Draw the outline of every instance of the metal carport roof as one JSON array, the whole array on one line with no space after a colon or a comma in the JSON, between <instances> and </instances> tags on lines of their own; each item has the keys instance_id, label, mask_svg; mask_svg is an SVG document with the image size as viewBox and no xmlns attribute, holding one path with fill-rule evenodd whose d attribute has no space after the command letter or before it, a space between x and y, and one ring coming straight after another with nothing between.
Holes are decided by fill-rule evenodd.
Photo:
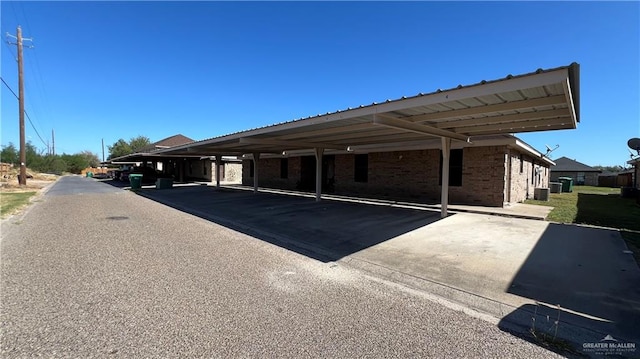
<instances>
[{"instance_id":1,"label":"metal carport roof","mask_svg":"<svg viewBox=\"0 0 640 359\"><path fill-rule=\"evenodd\" d=\"M284 151L319 148L356 151L367 151L379 146L399 145L431 138L444 137L459 141L472 142L475 136L566 129L575 129L579 120L579 65L575 63L568 66L534 72L492 81L483 81L477 84L387 101L245 131L195 142L157 151L158 154L173 155L192 155L196 153L203 155L240 155L254 153L280 153Z\"/></svg>"},{"instance_id":2,"label":"metal carport roof","mask_svg":"<svg viewBox=\"0 0 640 359\"><path fill-rule=\"evenodd\" d=\"M464 146L473 146L474 137L480 139L487 135L495 135L576 128L579 121L579 64L571 65L514 76L510 75L504 78L455 88L362 106L208 139L157 151L157 155L186 156L240 155L251 154L259 159L259 154L280 154L284 152L312 150L321 157L324 150L334 150L348 152L371 152L381 148L400 148L430 139L441 139L441 147L447 158L452 141L464 142ZM446 215L448 189L443 185L442 193L443 215ZM320 199L320 190L318 185L316 199ZM449 174L443 172L443 183ZM257 173L254 186L257 191Z\"/></svg>"}]
</instances>

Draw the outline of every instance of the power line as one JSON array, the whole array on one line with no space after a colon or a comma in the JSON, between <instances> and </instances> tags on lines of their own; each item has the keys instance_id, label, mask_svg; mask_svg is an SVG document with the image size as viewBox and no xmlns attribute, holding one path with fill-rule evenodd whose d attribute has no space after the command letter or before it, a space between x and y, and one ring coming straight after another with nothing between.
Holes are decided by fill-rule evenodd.
<instances>
[{"instance_id":1,"label":"power line","mask_svg":"<svg viewBox=\"0 0 640 359\"><path fill-rule=\"evenodd\" d=\"M37 130L32 121L26 110L25 109L24 113L29 121L33 129L34 130L38 137L47 148L48 144L43 139ZM14 91L6 82L1 76L0 78L4 84L11 92L16 98L17 99L19 99L19 97Z\"/></svg>"}]
</instances>

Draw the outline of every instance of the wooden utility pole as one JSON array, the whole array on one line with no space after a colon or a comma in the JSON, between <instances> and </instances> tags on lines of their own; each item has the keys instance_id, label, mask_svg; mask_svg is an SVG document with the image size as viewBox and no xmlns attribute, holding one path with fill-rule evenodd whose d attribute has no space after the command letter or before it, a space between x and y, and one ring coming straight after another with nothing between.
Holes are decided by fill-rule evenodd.
<instances>
[{"instance_id":1,"label":"wooden utility pole","mask_svg":"<svg viewBox=\"0 0 640 359\"><path fill-rule=\"evenodd\" d=\"M52 155L55 156L55 140L54 131L52 128Z\"/></svg>"},{"instance_id":2,"label":"wooden utility pole","mask_svg":"<svg viewBox=\"0 0 640 359\"><path fill-rule=\"evenodd\" d=\"M25 135L24 112L24 95L23 72L23 47L22 32L19 25L17 28L17 52L19 84L19 118L20 140L20 170L19 185L26 185L26 152Z\"/></svg>"}]
</instances>

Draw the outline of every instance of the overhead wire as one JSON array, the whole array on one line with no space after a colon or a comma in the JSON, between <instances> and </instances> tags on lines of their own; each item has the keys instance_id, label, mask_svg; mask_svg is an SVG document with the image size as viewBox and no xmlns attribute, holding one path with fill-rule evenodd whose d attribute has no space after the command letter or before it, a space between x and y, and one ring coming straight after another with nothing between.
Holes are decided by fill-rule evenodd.
<instances>
[{"instance_id":1,"label":"overhead wire","mask_svg":"<svg viewBox=\"0 0 640 359\"><path fill-rule=\"evenodd\" d=\"M45 142L34 125L25 108L24 113L32 127L38 137L47 148L49 147L48 143ZM7 83L4 79L5 78L0 77L0 80L2 80L2 82L19 101L19 97L14 91Z\"/></svg>"},{"instance_id":2,"label":"overhead wire","mask_svg":"<svg viewBox=\"0 0 640 359\"><path fill-rule=\"evenodd\" d=\"M36 80L40 79L40 86L29 81L31 76L25 76L26 87L33 88L38 88L39 91L37 91L41 101L48 104L43 98L47 97L43 95L44 87L44 82L42 79L42 75L39 66L39 62L37 62L37 56L34 51L34 56L36 63L36 71L33 70L33 61L30 56L26 58L30 59L25 63L30 67L31 73L35 73L37 75ZM43 139L26 109L25 108L24 112L31 126L45 147L49 148L49 144L45 141ZM25 12L24 7L20 2L22 14L26 24L26 30L30 32L30 24ZM4 41L6 46L15 60L17 61L17 54L12 46L6 41ZM13 3L11 3L11 8L15 18L16 22L20 22L17 12ZM17 99L20 99L3 78L1 79L4 84L12 93ZM35 107L36 114L41 113L35 105L37 101L30 101Z\"/></svg>"}]
</instances>

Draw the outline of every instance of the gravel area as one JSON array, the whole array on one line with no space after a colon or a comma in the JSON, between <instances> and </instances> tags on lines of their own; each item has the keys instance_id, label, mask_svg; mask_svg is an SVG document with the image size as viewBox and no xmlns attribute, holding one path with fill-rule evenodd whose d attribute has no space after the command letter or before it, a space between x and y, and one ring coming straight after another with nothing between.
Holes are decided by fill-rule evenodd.
<instances>
[{"instance_id":1,"label":"gravel area","mask_svg":"<svg viewBox=\"0 0 640 359\"><path fill-rule=\"evenodd\" d=\"M179 211L95 180L78 177L62 177L40 203L36 203L21 217L3 221L1 230L0 355L4 358L27 357L186 357L449 357L468 358L489 357L548 358L558 355L498 329L495 325L440 305L417 293L371 279L357 271L332 263L323 263Z\"/></svg>"}]
</instances>

